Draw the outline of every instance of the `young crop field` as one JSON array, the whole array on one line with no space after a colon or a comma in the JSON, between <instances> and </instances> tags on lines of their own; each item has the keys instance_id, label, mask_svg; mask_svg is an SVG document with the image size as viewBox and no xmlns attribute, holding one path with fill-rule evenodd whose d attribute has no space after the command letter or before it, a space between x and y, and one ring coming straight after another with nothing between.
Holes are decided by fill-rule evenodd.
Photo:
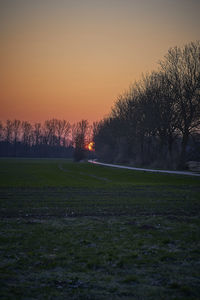
<instances>
[{"instance_id":1,"label":"young crop field","mask_svg":"<svg viewBox=\"0 0 200 300\"><path fill-rule=\"evenodd\" d=\"M0 241L1 261L0 298L4 300L83 299L107 299L198 300L200 293L200 177L151 173L105 167L84 163L74 163L68 160L60 159L16 159L0 159L0 212L1 218Z\"/></svg>"}]
</instances>

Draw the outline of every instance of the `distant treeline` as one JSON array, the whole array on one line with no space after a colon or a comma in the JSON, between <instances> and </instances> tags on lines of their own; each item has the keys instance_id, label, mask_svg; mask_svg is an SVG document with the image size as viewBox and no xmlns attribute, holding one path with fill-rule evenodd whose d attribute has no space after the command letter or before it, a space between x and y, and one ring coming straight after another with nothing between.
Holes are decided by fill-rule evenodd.
<instances>
[{"instance_id":1,"label":"distant treeline","mask_svg":"<svg viewBox=\"0 0 200 300\"><path fill-rule=\"evenodd\" d=\"M39 123L32 124L28 121L12 120L8 120L4 123L0 121L0 156L5 157L51 157L74 158L78 160L85 158L87 152L86 147L87 143L91 141L92 135L92 126L89 126L88 122L85 120L71 125L67 120L60 120L53 118L55 119L46 120L43 124ZM81 156L77 159L76 158L78 150L74 149L81 149Z\"/></svg>"},{"instance_id":2,"label":"distant treeline","mask_svg":"<svg viewBox=\"0 0 200 300\"><path fill-rule=\"evenodd\" d=\"M186 162L191 160L200 161L200 41L187 44L181 48L177 47L171 48L160 63L159 70L143 76L142 80L133 84L125 93L119 96L108 116L98 123L89 124L86 119L71 125L68 121L55 119L47 120L42 124L38 123L32 124L26 121L14 120L9 120L0 123L0 156L47 157L73 157L76 162L88 157L96 157L106 162L130 163L136 166L146 166L168 168L186 168ZM87 145L91 141L95 141L95 152L88 156Z\"/></svg>"},{"instance_id":3,"label":"distant treeline","mask_svg":"<svg viewBox=\"0 0 200 300\"><path fill-rule=\"evenodd\" d=\"M115 162L124 162L131 163L135 165L146 165L154 167L185 168L187 160L196 160L200 161L200 41L196 41L188 44L181 48L177 47L169 49L163 60L161 60L159 70L143 76L142 80L133 84L130 89L118 98L109 116L100 122L95 130L95 144L97 156L104 161Z\"/></svg>"}]
</instances>

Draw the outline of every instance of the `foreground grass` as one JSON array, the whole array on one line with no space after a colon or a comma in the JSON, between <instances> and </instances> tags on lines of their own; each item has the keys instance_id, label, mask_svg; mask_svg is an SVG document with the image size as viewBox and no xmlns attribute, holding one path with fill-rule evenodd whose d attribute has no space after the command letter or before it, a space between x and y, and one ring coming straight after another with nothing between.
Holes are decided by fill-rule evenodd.
<instances>
[{"instance_id":1,"label":"foreground grass","mask_svg":"<svg viewBox=\"0 0 200 300\"><path fill-rule=\"evenodd\" d=\"M64 160L36 160L0 159L0 171L1 257L1 299L175 299L198 299L200 293L199 268L199 237L200 179L192 177L146 173L106 168L87 164L77 164Z\"/></svg>"}]
</instances>

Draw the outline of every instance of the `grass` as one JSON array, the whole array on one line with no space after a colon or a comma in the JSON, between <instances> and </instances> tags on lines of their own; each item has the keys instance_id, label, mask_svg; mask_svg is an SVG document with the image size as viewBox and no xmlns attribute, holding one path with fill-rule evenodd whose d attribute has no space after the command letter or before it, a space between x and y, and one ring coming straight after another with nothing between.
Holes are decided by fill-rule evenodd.
<instances>
[{"instance_id":1,"label":"grass","mask_svg":"<svg viewBox=\"0 0 200 300\"><path fill-rule=\"evenodd\" d=\"M200 288L199 271L200 261L199 238L200 178L176 175L155 174L96 166L85 163L74 163L70 161L59 159L0 159L0 183L1 247L1 271L0 296L3 300L16 299L150 299L199 300Z\"/></svg>"}]
</instances>

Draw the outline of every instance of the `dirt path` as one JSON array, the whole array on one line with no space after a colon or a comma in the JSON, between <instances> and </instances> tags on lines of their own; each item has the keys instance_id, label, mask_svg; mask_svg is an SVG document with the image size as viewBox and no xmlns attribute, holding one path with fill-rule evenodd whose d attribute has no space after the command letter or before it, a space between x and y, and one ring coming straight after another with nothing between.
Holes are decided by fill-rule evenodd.
<instances>
[{"instance_id":1,"label":"dirt path","mask_svg":"<svg viewBox=\"0 0 200 300\"><path fill-rule=\"evenodd\" d=\"M200 176L200 174L198 173L191 172L187 171L178 171L162 170L158 170L142 168L138 168L126 166L118 165L113 164L101 163L95 160L88 160L89 163L91 163L104 166L111 167L119 168L124 169L140 171L148 172L161 173L175 174L180 175L198 176Z\"/></svg>"}]
</instances>

